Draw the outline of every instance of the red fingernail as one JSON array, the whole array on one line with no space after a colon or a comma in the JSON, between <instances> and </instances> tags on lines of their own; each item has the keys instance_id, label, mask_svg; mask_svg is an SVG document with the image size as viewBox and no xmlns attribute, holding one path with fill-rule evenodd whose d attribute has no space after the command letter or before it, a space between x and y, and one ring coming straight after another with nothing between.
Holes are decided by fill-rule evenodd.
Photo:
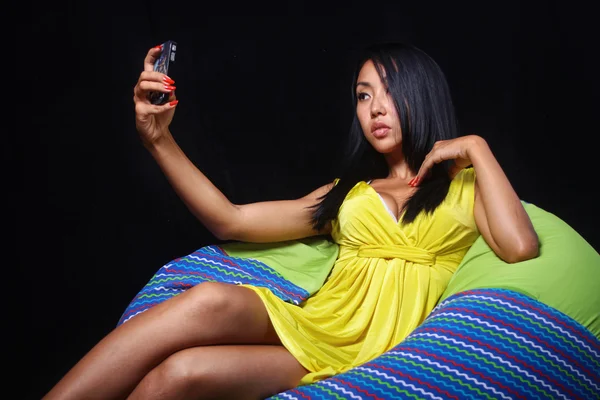
<instances>
[{"instance_id":1,"label":"red fingernail","mask_svg":"<svg viewBox=\"0 0 600 400\"><path fill-rule=\"evenodd\" d=\"M171 91L176 89L176 87L174 86L168 85L164 85L165 90Z\"/></svg>"},{"instance_id":2,"label":"red fingernail","mask_svg":"<svg viewBox=\"0 0 600 400\"><path fill-rule=\"evenodd\" d=\"M158 49L162 49L162 44L160 45L156 45L158 46L153 47L153 49L158 50Z\"/></svg>"},{"instance_id":3,"label":"red fingernail","mask_svg":"<svg viewBox=\"0 0 600 400\"><path fill-rule=\"evenodd\" d=\"M167 76L164 76L163 79L163 81L169 84L170 85L172 85L176 82Z\"/></svg>"},{"instance_id":4,"label":"red fingernail","mask_svg":"<svg viewBox=\"0 0 600 400\"><path fill-rule=\"evenodd\" d=\"M177 105L178 101L179 100L174 100L170 102L169 103L170 106L174 106Z\"/></svg>"},{"instance_id":5,"label":"red fingernail","mask_svg":"<svg viewBox=\"0 0 600 400\"><path fill-rule=\"evenodd\" d=\"M408 185L411 186L412 186L413 182L415 179L416 178L413 178L409 181Z\"/></svg>"}]
</instances>

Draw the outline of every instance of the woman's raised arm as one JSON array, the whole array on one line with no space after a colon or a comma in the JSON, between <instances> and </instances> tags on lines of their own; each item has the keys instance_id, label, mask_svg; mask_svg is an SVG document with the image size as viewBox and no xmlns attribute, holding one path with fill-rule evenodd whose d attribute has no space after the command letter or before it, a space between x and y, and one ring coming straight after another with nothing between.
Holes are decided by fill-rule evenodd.
<instances>
[{"instance_id":1,"label":"woman's raised arm","mask_svg":"<svg viewBox=\"0 0 600 400\"><path fill-rule=\"evenodd\" d=\"M176 142L169 129L177 103L174 92L175 82L169 77L161 73L153 71L154 62L160 53L160 46L149 50L144 62L144 69L134 89L134 98L136 117L136 128L144 145L156 161L178 195L194 215L219 239L255 242L271 242L297 239L309 236L326 233L329 228L319 232L312 228L312 206L318 202L318 198L326 193L333 184L324 185L306 196L294 200L261 202L244 205L235 205L190 161ZM162 105L154 105L147 99L150 91L159 91L169 94L169 102Z\"/></svg>"}]
</instances>

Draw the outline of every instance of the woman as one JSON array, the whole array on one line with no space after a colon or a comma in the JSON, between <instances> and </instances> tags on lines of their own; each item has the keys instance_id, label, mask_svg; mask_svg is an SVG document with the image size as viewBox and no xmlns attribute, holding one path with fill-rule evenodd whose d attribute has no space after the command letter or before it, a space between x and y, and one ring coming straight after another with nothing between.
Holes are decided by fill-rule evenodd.
<instances>
[{"instance_id":1,"label":"woman","mask_svg":"<svg viewBox=\"0 0 600 400\"><path fill-rule=\"evenodd\" d=\"M168 128L177 105L172 79L153 70L153 64L160 51L160 46L149 51L134 92L137 129L143 142L189 209L217 238L251 242L277 242L330 233L340 247L339 256L324 287L300 306L286 303L265 288L204 282L120 325L95 346L44 398L48 399L113 398L260 398L348 370L385 352L406 337L430 313L467 250L480 233L499 257L511 263L535 257L538 253L537 236L520 201L485 141L476 135L457 137L455 118L447 83L438 65L421 50L406 44L388 44L369 48L360 61L353 84L356 113L351 130L351 151L347 170L334 182L319 188L301 199L234 205L193 165L178 146ZM148 93L152 91L170 93L169 103L160 106L149 104Z\"/></svg>"}]
</instances>

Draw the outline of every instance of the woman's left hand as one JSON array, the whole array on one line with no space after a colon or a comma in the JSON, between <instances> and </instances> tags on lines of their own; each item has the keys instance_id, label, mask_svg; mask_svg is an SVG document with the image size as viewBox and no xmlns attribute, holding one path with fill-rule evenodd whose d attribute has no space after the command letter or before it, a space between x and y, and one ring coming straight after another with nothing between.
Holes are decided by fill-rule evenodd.
<instances>
[{"instance_id":1,"label":"woman's left hand","mask_svg":"<svg viewBox=\"0 0 600 400\"><path fill-rule=\"evenodd\" d=\"M414 187L419 185L427 175L429 171L434 165L446 160L454 160L450 170L451 177L455 176L462 169L472 164L469 154L469 149L477 145L477 142L484 139L476 135L469 135L449 140L443 140L435 143L432 150L428 153L417 174L408 184Z\"/></svg>"}]
</instances>

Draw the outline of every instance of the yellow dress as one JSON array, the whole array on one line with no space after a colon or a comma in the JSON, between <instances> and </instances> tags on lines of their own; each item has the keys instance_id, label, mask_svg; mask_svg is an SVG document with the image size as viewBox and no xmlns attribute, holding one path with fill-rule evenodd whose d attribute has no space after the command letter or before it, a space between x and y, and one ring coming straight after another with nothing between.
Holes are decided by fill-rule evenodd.
<instances>
[{"instance_id":1,"label":"yellow dress","mask_svg":"<svg viewBox=\"0 0 600 400\"><path fill-rule=\"evenodd\" d=\"M367 182L359 182L351 189L341 206L337 218L332 224L332 237L340 245L340 253L328 278L320 290L299 306L284 302L265 288L247 286L256 292L264 302L273 324L283 344L309 372L300 383L308 384L345 371L375 358L399 343L424 320L436 304L451 277L468 249L479 235L473 216L475 175L472 167L461 171L452 181L446 200L431 214L422 213L410 224L403 226L396 221L377 192Z\"/></svg>"}]
</instances>

